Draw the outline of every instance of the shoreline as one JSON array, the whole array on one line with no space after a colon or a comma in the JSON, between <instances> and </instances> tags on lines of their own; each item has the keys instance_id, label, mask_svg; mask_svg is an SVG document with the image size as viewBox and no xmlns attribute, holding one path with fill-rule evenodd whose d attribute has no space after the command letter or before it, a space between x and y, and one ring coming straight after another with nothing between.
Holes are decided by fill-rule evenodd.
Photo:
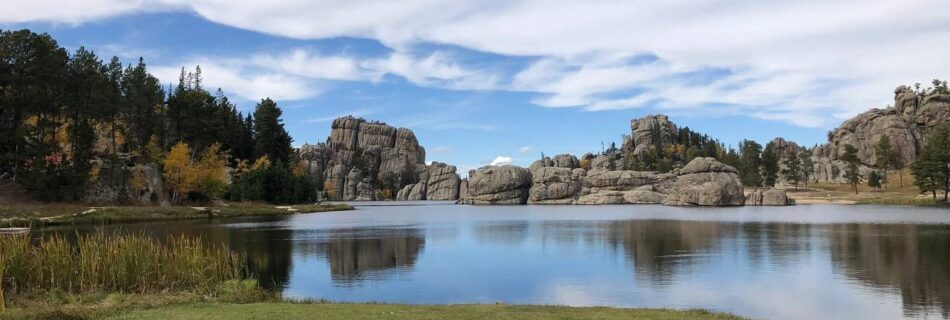
<instances>
[{"instance_id":1,"label":"shoreline","mask_svg":"<svg viewBox=\"0 0 950 320\"><path fill-rule=\"evenodd\" d=\"M310 213L354 210L352 205L340 203L333 203L285 206L259 204L231 203L226 206L193 207L189 206L173 206L169 207L153 206L111 206L101 207L66 204L44 204L4 205L0 206L0 227L6 228L19 227L26 227L30 228L62 225L107 224L164 221L245 217L263 217Z\"/></svg>"},{"instance_id":2,"label":"shoreline","mask_svg":"<svg viewBox=\"0 0 950 320\"><path fill-rule=\"evenodd\" d=\"M499 303L491 304L397 304L366 302L359 303L285 299L277 297L246 299L240 296L228 297L211 297L188 293L168 294L133 294L113 293L109 294L81 294L58 298L42 295L16 299L4 311L0 311L0 319L38 318L155 319L331 319L377 318L383 315L388 319L611 319L745 319L736 315L699 309L636 308L600 306L528 305Z\"/></svg>"}]
</instances>

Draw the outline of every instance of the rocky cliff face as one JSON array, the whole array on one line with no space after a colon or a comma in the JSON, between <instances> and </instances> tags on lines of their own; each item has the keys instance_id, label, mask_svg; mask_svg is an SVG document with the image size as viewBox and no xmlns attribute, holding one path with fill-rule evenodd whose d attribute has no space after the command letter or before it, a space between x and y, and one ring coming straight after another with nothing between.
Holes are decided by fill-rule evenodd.
<instances>
[{"instance_id":1,"label":"rocky cliff face","mask_svg":"<svg viewBox=\"0 0 950 320\"><path fill-rule=\"evenodd\" d=\"M408 200L457 200L460 180L455 167L439 163L424 166L426 154L413 132L406 128L396 128L380 122L369 122L363 119L346 116L334 120L331 125L331 131L326 143L313 145L304 145L298 151L299 157L307 162L308 172L315 182L322 183L331 199L352 200L374 200L386 195L374 185L382 185L383 180L391 184L394 180L399 190L388 190L395 199Z\"/></svg>"},{"instance_id":2,"label":"rocky cliff face","mask_svg":"<svg viewBox=\"0 0 950 320\"><path fill-rule=\"evenodd\" d=\"M794 203L793 199L787 197L786 189L780 188L772 188L764 191L760 190L753 190L745 195L746 200L745 205L760 206L786 206Z\"/></svg>"},{"instance_id":3,"label":"rocky cliff face","mask_svg":"<svg viewBox=\"0 0 950 320\"><path fill-rule=\"evenodd\" d=\"M844 183L846 179L842 176L845 171L846 164L838 160L838 156L844 153L844 146L851 143L858 151L858 158L862 160L862 173L866 176L877 161L875 146L882 136L887 136L902 165L906 166L916 160L918 152L926 142L927 131L938 124L950 121L950 94L944 90L932 90L926 93L919 93L904 85L895 88L894 106L881 109L872 109L846 121L838 128L829 133L828 143L820 146L812 153L815 164L816 180Z\"/></svg>"},{"instance_id":4,"label":"rocky cliff face","mask_svg":"<svg viewBox=\"0 0 950 320\"><path fill-rule=\"evenodd\" d=\"M677 129L676 125L672 123L666 115L649 115L639 119L634 119L630 121L631 135L625 139L622 149L624 155L631 154L641 154L652 148L656 147L658 143L662 145L670 145L674 143L674 139L677 133Z\"/></svg>"},{"instance_id":5,"label":"rocky cliff face","mask_svg":"<svg viewBox=\"0 0 950 320\"><path fill-rule=\"evenodd\" d=\"M680 206L741 206L745 204L745 199L741 182L739 181L738 172L735 168L721 163L712 158L696 158L691 161L680 171L668 197L664 200L663 205Z\"/></svg>"}]
</instances>

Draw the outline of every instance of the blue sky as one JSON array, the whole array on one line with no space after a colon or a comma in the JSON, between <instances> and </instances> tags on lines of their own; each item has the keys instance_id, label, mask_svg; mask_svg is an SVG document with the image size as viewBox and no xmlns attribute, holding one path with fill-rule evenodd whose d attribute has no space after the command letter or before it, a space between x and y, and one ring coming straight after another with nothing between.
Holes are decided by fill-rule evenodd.
<instances>
[{"instance_id":1,"label":"blue sky","mask_svg":"<svg viewBox=\"0 0 950 320\"><path fill-rule=\"evenodd\" d=\"M745 137L763 142L779 136L807 145L824 142L826 132L860 111L890 104L894 86L946 77L950 66L950 44L936 39L950 39L950 7L943 1L839 1L798 1L794 3L762 1L560 2L522 0L465 2L418 0L399 2L322 1L290 2L144 0L140 1L84 0L66 2L12 0L0 14L0 29L26 28L51 34L71 51L83 45L105 58L115 55L130 63L143 56L151 72L167 83L176 81L179 69L202 66L206 87L219 87L246 112L262 97L273 97L284 110L284 121L296 144L325 140L332 117L351 114L413 129L428 152L428 159L456 164L465 170L508 157L516 164L527 165L541 154L593 152L629 133L629 119L656 113L669 114L674 122L711 135L732 146Z\"/></svg>"}]
</instances>

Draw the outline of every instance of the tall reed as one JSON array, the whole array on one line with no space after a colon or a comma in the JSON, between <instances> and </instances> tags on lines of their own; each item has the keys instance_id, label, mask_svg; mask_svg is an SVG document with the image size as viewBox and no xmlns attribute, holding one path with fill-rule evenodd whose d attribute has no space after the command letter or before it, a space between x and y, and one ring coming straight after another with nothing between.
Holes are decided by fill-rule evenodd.
<instances>
[{"instance_id":1,"label":"tall reed","mask_svg":"<svg viewBox=\"0 0 950 320\"><path fill-rule=\"evenodd\" d=\"M198 239L183 237L169 237L168 241L162 242L148 236L135 234L108 236L96 234L78 236L74 242L58 235L33 240L27 235L0 237L0 265L5 269L1 274L0 279L6 279L7 290L12 293L18 292L60 290L73 293L110 292L139 293L151 293L181 291L200 293L211 293L217 285L229 280L242 278L245 273L240 258L222 246L208 245Z\"/></svg>"}]
</instances>

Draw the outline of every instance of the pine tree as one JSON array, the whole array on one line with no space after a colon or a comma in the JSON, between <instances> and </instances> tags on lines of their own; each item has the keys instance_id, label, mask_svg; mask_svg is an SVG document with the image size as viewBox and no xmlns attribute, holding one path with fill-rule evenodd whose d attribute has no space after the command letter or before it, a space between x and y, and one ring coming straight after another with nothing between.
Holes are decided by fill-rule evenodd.
<instances>
[{"instance_id":1,"label":"pine tree","mask_svg":"<svg viewBox=\"0 0 950 320\"><path fill-rule=\"evenodd\" d=\"M944 193L944 201L948 200L948 189L950 189L950 124L945 123L937 126L932 129L928 137L928 141L911 167L914 178L914 182L922 192L931 192L934 198L937 198L936 190L943 189Z\"/></svg>"},{"instance_id":2,"label":"pine tree","mask_svg":"<svg viewBox=\"0 0 950 320\"><path fill-rule=\"evenodd\" d=\"M789 152L788 156L784 161L786 168L781 170L783 177L789 182L793 183L797 191L799 181L802 180L801 166L802 164L799 158L797 153L793 152Z\"/></svg>"},{"instance_id":3,"label":"pine tree","mask_svg":"<svg viewBox=\"0 0 950 320\"><path fill-rule=\"evenodd\" d=\"M762 167L763 185L766 187L773 187L776 183L779 171L778 159L778 155L773 144L769 143L762 154Z\"/></svg>"},{"instance_id":4,"label":"pine tree","mask_svg":"<svg viewBox=\"0 0 950 320\"><path fill-rule=\"evenodd\" d=\"M853 145L849 144L845 144L845 150L843 155L841 156L841 160L847 163L847 168L845 174L845 176L848 181L853 187L855 194L859 193L858 192L857 186L860 181L861 177L858 167L860 163L857 154L857 149Z\"/></svg>"},{"instance_id":5,"label":"pine tree","mask_svg":"<svg viewBox=\"0 0 950 320\"><path fill-rule=\"evenodd\" d=\"M882 184L882 180L881 173L880 175L877 171L873 171L869 174L868 181L868 186L873 187L871 188L877 189L881 188Z\"/></svg>"},{"instance_id":6,"label":"pine tree","mask_svg":"<svg viewBox=\"0 0 950 320\"><path fill-rule=\"evenodd\" d=\"M886 191L887 183L888 170L893 166L894 158L898 155L894 152L889 139L886 135L882 135L875 147L876 155L875 167L882 172L882 180L884 188Z\"/></svg>"},{"instance_id":7,"label":"pine tree","mask_svg":"<svg viewBox=\"0 0 950 320\"><path fill-rule=\"evenodd\" d=\"M273 100L266 98L261 101L256 107L254 115L255 143L255 154L262 156L266 155L275 162L286 163L290 160L293 151L291 146L292 140L284 128L281 118L282 112Z\"/></svg>"},{"instance_id":8,"label":"pine tree","mask_svg":"<svg viewBox=\"0 0 950 320\"><path fill-rule=\"evenodd\" d=\"M761 157L760 159L762 149L761 145L753 141L747 140L743 140L740 144L740 165L739 167L740 179L743 185L757 187L762 185L762 176L760 171L761 161Z\"/></svg>"}]
</instances>

